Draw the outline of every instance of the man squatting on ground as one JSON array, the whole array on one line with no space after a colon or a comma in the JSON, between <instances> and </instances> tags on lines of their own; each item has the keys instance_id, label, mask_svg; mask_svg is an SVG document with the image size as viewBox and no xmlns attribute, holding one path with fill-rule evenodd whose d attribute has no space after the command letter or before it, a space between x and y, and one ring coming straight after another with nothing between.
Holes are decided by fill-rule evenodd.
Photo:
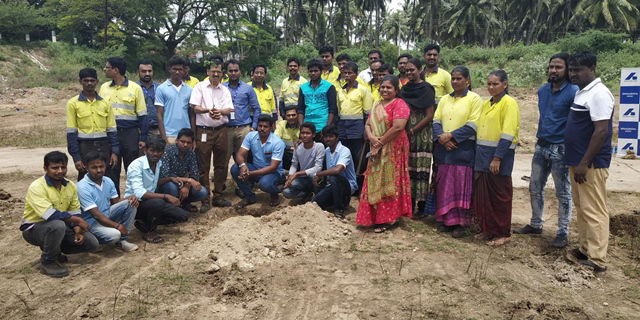
<instances>
[{"instance_id":1,"label":"man squatting on ground","mask_svg":"<svg viewBox=\"0 0 640 320\"><path fill-rule=\"evenodd\" d=\"M290 205L297 205L306 203L312 198L314 189L313 180L316 173L322 170L324 159L324 148L323 144L315 141L315 126L309 122L304 122L300 127L300 138L301 142L295 149L293 155L288 178L284 185L283 196L289 199L295 199Z\"/></svg>"},{"instance_id":2,"label":"man squatting on ground","mask_svg":"<svg viewBox=\"0 0 640 320\"><path fill-rule=\"evenodd\" d=\"M56 150L45 155L44 160L44 167L45 175L32 182L27 191L23 218L20 228L23 237L28 243L41 247L40 269L41 273L54 277L63 277L69 275L69 270L60 264L67 262L68 258L61 253L70 254L95 251L99 246L98 240L89 230L87 222L81 218L80 204L78 197L76 185L65 178L67 171L68 156Z\"/></svg>"}]
</instances>

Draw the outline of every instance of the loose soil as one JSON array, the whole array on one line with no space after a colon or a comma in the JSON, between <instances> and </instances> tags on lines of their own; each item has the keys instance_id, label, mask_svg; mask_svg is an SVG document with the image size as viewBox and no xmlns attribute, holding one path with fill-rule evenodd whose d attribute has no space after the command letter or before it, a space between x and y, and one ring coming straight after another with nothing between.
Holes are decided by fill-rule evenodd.
<instances>
[{"instance_id":1,"label":"loose soil","mask_svg":"<svg viewBox=\"0 0 640 320\"><path fill-rule=\"evenodd\" d=\"M0 176L0 289L4 293L0 308L3 319L399 319L637 319L640 312L640 220L632 211L640 208L640 198L632 180L638 175L618 176L628 188L608 193L611 228L608 271L600 275L566 260L566 252L577 245L577 234L573 217L567 251L552 249L549 245L555 235L557 202L552 189L547 189L544 233L533 236L514 235L507 246L492 248L470 236L458 240L438 231L432 217L418 220L403 219L398 227L380 235L354 225L358 198L353 197L344 222L313 205L291 206L286 201L277 208L268 207L268 195L258 192L258 203L243 210L214 208L205 214L193 214L187 223L158 228L167 242L160 244L146 244L135 229L129 239L141 247L137 252L125 253L106 245L99 253L69 255L70 276L59 280L41 275L38 270L39 248L26 244L18 229L24 207L24 195L29 184L41 174L41 156L47 149L11 150L12 156L3 155ZM64 103L75 91L36 89L52 99L40 110L34 107L42 100L24 101L24 95L0 99L0 109L2 125L28 128L37 119L52 129L64 128ZM521 106L521 153L531 152L533 146L537 113L535 90L517 90L513 93ZM523 226L530 218L529 196L525 186L514 189L513 228ZM234 203L240 200L233 195L233 184L229 180L226 197ZM518 172L526 172L527 162L520 162ZM70 168L69 179L75 179L75 173Z\"/></svg>"}]
</instances>

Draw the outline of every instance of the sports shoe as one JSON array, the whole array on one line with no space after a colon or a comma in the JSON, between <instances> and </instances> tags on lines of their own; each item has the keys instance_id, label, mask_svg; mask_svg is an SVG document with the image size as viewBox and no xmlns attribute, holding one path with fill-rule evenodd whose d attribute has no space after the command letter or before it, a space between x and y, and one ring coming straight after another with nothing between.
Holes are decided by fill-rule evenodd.
<instances>
[{"instance_id":1,"label":"sports shoe","mask_svg":"<svg viewBox=\"0 0 640 320\"><path fill-rule=\"evenodd\" d=\"M231 205L232 204L228 201L222 198L213 198L211 202L211 205L215 207L230 207Z\"/></svg>"},{"instance_id":2,"label":"sports shoe","mask_svg":"<svg viewBox=\"0 0 640 320\"><path fill-rule=\"evenodd\" d=\"M599 266L590 260L586 259L582 260L579 260L578 262L583 265L593 268L593 271L596 273L600 273L606 271L607 269L608 268Z\"/></svg>"},{"instance_id":3,"label":"sports shoe","mask_svg":"<svg viewBox=\"0 0 640 320\"><path fill-rule=\"evenodd\" d=\"M557 236L551 244L552 247L557 248L562 248L566 247L568 243L568 239L566 235L564 236Z\"/></svg>"},{"instance_id":4,"label":"sports shoe","mask_svg":"<svg viewBox=\"0 0 640 320\"><path fill-rule=\"evenodd\" d=\"M340 209L337 209L333 211L334 216L339 219L345 219L345 217L344 210Z\"/></svg>"},{"instance_id":5,"label":"sports shoe","mask_svg":"<svg viewBox=\"0 0 640 320\"><path fill-rule=\"evenodd\" d=\"M279 205L282 201L282 199L277 193L275 194L271 194L270 197L270 206L275 207Z\"/></svg>"},{"instance_id":6,"label":"sports shoe","mask_svg":"<svg viewBox=\"0 0 640 320\"><path fill-rule=\"evenodd\" d=\"M41 263L40 268L41 273L51 277L58 278L64 277L68 275L69 273L68 269L57 262L49 262L47 263Z\"/></svg>"},{"instance_id":7,"label":"sports shoe","mask_svg":"<svg viewBox=\"0 0 640 320\"><path fill-rule=\"evenodd\" d=\"M62 263L67 263L68 261L68 257L66 255L60 254L57 258L57 262Z\"/></svg>"},{"instance_id":8,"label":"sports shoe","mask_svg":"<svg viewBox=\"0 0 640 320\"><path fill-rule=\"evenodd\" d=\"M588 260L588 256L587 256L581 252L578 248L575 248L570 251L570 252L573 256L574 257L579 260Z\"/></svg>"},{"instance_id":9,"label":"sports shoe","mask_svg":"<svg viewBox=\"0 0 640 320\"><path fill-rule=\"evenodd\" d=\"M138 248L137 244L131 243L125 240L121 240L120 242L116 243L116 246L122 250L126 252L136 251Z\"/></svg>"},{"instance_id":10,"label":"sports shoe","mask_svg":"<svg viewBox=\"0 0 640 320\"><path fill-rule=\"evenodd\" d=\"M202 202L199 212L201 213L205 213L210 210L210 206L208 202L204 201L206 202Z\"/></svg>"},{"instance_id":11,"label":"sports shoe","mask_svg":"<svg viewBox=\"0 0 640 320\"><path fill-rule=\"evenodd\" d=\"M251 200L244 198L233 207L236 209L240 209L244 208L249 205L256 203L256 201L255 199Z\"/></svg>"},{"instance_id":12,"label":"sports shoe","mask_svg":"<svg viewBox=\"0 0 640 320\"><path fill-rule=\"evenodd\" d=\"M513 233L518 234L541 234L542 232L542 228L535 228L527 224L527 225L521 228L513 230Z\"/></svg>"}]
</instances>

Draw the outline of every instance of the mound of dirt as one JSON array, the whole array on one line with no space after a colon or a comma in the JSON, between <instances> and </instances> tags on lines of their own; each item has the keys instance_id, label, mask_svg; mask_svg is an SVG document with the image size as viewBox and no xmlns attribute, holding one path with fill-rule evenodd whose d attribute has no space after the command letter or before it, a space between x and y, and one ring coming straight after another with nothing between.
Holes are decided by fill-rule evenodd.
<instances>
[{"instance_id":1,"label":"mound of dirt","mask_svg":"<svg viewBox=\"0 0 640 320\"><path fill-rule=\"evenodd\" d=\"M209 257L214 264L222 268L234 265L243 270L253 269L255 265L259 265L279 257L297 255L304 252L326 248L334 247L354 231L354 227L337 219L333 215L322 210L315 204L308 203L300 206L288 207L261 217L245 216L233 217L225 220L213 229L209 234L193 247L192 252L185 254L196 258ZM212 270L207 272L215 272L215 266Z\"/></svg>"},{"instance_id":2,"label":"mound of dirt","mask_svg":"<svg viewBox=\"0 0 640 320\"><path fill-rule=\"evenodd\" d=\"M631 215L621 214L610 217L610 231L613 235L620 236L629 235L633 237L640 237L640 215Z\"/></svg>"}]
</instances>

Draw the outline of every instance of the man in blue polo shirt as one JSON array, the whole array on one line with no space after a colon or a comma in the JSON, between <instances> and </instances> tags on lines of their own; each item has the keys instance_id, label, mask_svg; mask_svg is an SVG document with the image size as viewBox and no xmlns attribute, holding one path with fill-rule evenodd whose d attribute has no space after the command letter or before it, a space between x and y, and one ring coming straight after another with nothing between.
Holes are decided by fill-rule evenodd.
<instances>
[{"instance_id":1,"label":"man in blue polo shirt","mask_svg":"<svg viewBox=\"0 0 640 320\"><path fill-rule=\"evenodd\" d=\"M569 167L573 200L577 215L577 222L579 241L579 247L570 252L577 259L579 263L593 268L594 272L602 272L606 270L606 258L609 234L609 219L606 201L606 182L611 159L612 122L614 102L613 95L600 79L595 77L595 70L597 59L594 53L584 51L573 55L569 58L569 76L572 82L578 86L580 90L576 94L569 115L565 132L565 162Z\"/></svg>"},{"instance_id":2,"label":"man in blue polo shirt","mask_svg":"<svg viewBox=\"0 0 640 320\"><path fill-rule=\"evenodd\" d=\"M349 204L351 195L358 189L353 161L350 150L341 144L339 140L338 128L332 124L322 129L322 134L324 142L327 147L325 150L325 164L327 169L316 173L314 177L314 185L317 189L316 195L312 200L324 210L326 210L333 205L333 214L338 218L343 219L345 210Z\"/></svg>"},{"instance_id":3,"label":"man in blue polo shirt","mask_svg":"<svg viewBox=\"0 0 640 320\"><path fill-rule=\"evenodd\" d=\"M271 131L274 120L272 116L267 114L262 114L258 119L258 130L248 133L236 155L236 162L231 169L231 175L242 192L244 197L236 206L236 208L243 208L256 202L256 197L251 187L251 182L258 182L259 190L269 193L271 197L270 205L274 207L280 203L281 199L278 194L280 191L276 185L281 178L283 171L281 162L283 158L285 146L284 142ZM253 163L246 162L249 151L253 153Z\"/></svg>"},{"instance_id":4,"label":"man in blue polo shirt","mask_svg":"<svg viewBox=\"0 0 640 320\"><path fill-rule=\"evenodd\" d=\"M102 244L113 243L119 248L126 252L137 250L138 246L126 240L133 225L139 200L134 195L126 199L120 198L111 179L105 176L106 162L99 153L92 151L83 160L87 169L87 174L77 185L79 199L82 211L82 218L89 224L89 230Z\"/></svg>"},{"instance_id":5,"label":"man in blue polo shirt","mask_svg":"<svg viewBox=\"0 0 640 320\"><path fill-rule=\"evenodd\" d=\"M556 191L556 196L558 200L558 227L555 240L550 244L556 248L562 248L567 245L568 237L568 231L571 215L571 192L568 168L564 163L565 150L564 139L564 132L570 108L579 87L570 83L568 76L568 61L569 55L565 53L559 53L551 57L548 64L548 82L541 87L538 92L538 105L540 113L535 150L532 160L531 178L529 185L532 213L530 224L513 231L517 234L541 234L543 225L544 199L544 188L549 175L552 175Z\"/></svg>"},{"instance_id":6,"label":"man in blue polo shirt","mask_svg":"<svg viewBox=\"0 0 640 320\"><path fill-rule=\"evenodd\" d=\"M190 86L183 82L182 78L185 71L184 67L186 63L184 57L172 56L167 63L168 67L169 78L158 87L155 103L157 109L158 127L161 135L167 144L174 144L178 133L181 129L194 127L190 122L190 117L189 113L193 111L189 107L189 102L192 90Z\"/></svg>"},{"instance_id":7,"label":"man in blue polo shirt","mask_svg":"<svg viewBox=\"0 0 640 320\"><path fill-rule=\"evenodd\" d=\"M228 117L227 130L227 158L231 157L240 147L245 137L252 129L255 130L258 124L258 118L261 113L260 105L253 87L240 80L241 71L239 60L231 59L225 62L226 66L227 74L229 78L228 82L222 84L229 89L232 98L233 108Z\"/></svg>"},{"instance_id":8,"label":"man in blue polo shirt","mask_svg":"<svg viewBox=\"0 0 640 320\"><path fill-rule=\"evenodd\" d=\"M337 116L337 99L336 88L328 81L321 79L322 69L322 62L317 59L313 59L308 62L307 67L310 79L310 81L301 85L299 94L297 111L299 124L306 122L310 122L314 124L316 129L316 141L320 141L321 137L317 133L321 131L324 127L333 123L335 114Z\"/></svg>"}]
</instances>

